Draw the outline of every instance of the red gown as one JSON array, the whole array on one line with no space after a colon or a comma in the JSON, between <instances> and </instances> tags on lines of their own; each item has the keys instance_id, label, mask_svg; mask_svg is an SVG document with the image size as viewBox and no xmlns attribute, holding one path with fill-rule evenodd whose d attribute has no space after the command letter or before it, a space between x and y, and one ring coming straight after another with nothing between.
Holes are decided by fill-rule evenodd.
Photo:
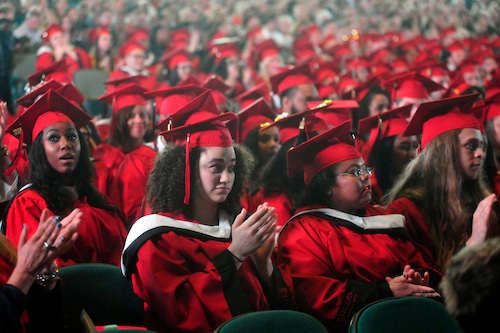
<instances>
[{"instance_id":1,"label":"red gown","mask_svg":"<svg viewBox=\"0 0 500 333\"><path fill-rule=\"evenodd\" d=\"M121 219L118 214L101 209L93 207L84 202L78 200L74 200L74 204L75 208L79 208L83 213L82 222L78 230L78 238L74 246L64 255L57 260L60 267L78 263L105 263L119 266L121 254L126 236L126 232ZM47 207L45 199L35 191L31 189L26 189L14 198L7 215L6 224L6 236L16 248L24 224L26 224L28 231L28 239L36 232L42 211Z\"/></svg>"},{"instance_id":2,"label":"red gown","mask_svg":"<svg viewBox=\"0 0 500 333\"><path fill-rule=\"evenodd\" d=\"M406 197L402 197L395 200L388 205L387 210L388 213L401 214L405 216L406 220L405 227L409 234L413 242L426 259L428 262L435 263L435 259L432 248L434 248L433 243L428 225L422 211L415 202Z\"/></svg>"},{"instance_id":3,"label":"red gown","mask_svg":"<svg viewBox=\"0 0 500 333\"><path fill-rule=\"evenodd\" d=\"M70 80L71 78L72 80L74 72L80 69L88 69L92 67L92 63L90 55L85 51L81 48L75 47L74 50L78 57L78 61L69 56L65 56L68 69L66 71ZM42 47L39 52L35 66L37 71L41 70L49 66L55 62L51 47Z\"/></svg>"},{"instance_id":4,"label":"red gown","mask_svg":"<svg viewBox=\"0 0 500 333\"><path fill-rule=\"evenodd\" d=\"M384 278L402 274L404 265L409 264L415 269L431 267L412 244L404 230L404 220L402 216L382 216L363 218L323 207L324 213L335 216L333 219L327 215L297 215L281 229L278 245L278 264L288 265L293 279L297 302L299 309L312 314L324 323L331 332L346 332L351 316L363 306L378 299L394 296ZM385 214L383 210L368 206L366 216ZM300 212L317 207L306 207Z\"/></svg>"},{"instance_id":5,"label":"red gown","mask_svg":"<svg viewBox=\"0 0 500 333\"><path fill-rule=\"evenodd\" d=\"M293 204L290 198L286 194L282 193L278 193L269 195L265 195L262 186L258 192L253 195L246 198L247 202L243 204L247 210L250 214L255 212L258 206L259 205L267 201L270 207L275 207L277 216L278 216L277 223L278 227L282 226L292 217L293 213Z\"/></svg>"},{"instance_id":6,"label":"red gown","mask_svg":"<svg viewBox=\"0 0 500 333\"><path fill-rule=\"evenodd\" d=\"M122 150L118 148L107 143L102 143L95 148L93 152L93 157L97 160L101 161L104 165L107 168L111 171L111 175L114 177L119 166L123 160L125 156Z\"/></svg>"},{"instance_id":7,"label":"red gown","mask_svg":"<svg viewBox=\"0 0 500 333\"><path fill-rule=\"evenodd\" d=\"M226 250L230 243L231 226L228 218L222 218L219 226L211 226L201 225L193 221L169 218L164 215L153 214L141 218L133 225L126 243L122 268L126 276L131 276L135 293L144 301L146 314L145 319L147 328L159 332L185 332L210 333L221 324L234 316L247 312L281 307L290 300L289 283L285 283L279 269L275 268L273 275L274 287L264 289L254 271L251 260L247 258L238 271L230 253Z\"/></svg>"},{"instance_id":8,"label":"red gown","mask_svg":"<svg viewBox=\"0 0 500 333\"><path fill-rule=\"evenodd\" d=\"M125 217L125 226L128 231L132 225L141 215L141 209L146 190L146 184L149 174L153 167L154 160L156 156L156 151L146 145L142 145L126 155L122 161L116 172L116 179L118 186L120 197L121 206Z\"/></svg>"}]
</instances>

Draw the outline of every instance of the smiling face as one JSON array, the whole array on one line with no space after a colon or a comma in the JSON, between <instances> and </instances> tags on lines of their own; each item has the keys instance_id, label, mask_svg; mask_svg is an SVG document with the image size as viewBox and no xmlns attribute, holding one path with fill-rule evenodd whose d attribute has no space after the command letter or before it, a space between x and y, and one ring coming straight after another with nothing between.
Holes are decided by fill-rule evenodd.
<instances>
[{"instance_id":1,"label":"smiling face","mask_svg":"<svg viewBox=\"0 0 500 333\"><path fill-rule=\"evenodd\" d=\"M477 179L485 157L485 143L482 134L479 130L470 128L464 128L458 136L459 144L459 156L464 180L472 180Z\"/></svg>"},{"instance_id":2,"label":"smiling face","mask_svg":"<svg viewBox=\"0 0 500 333\"><path fill-rule=\"evenodd\" d=\"M81 147L80 141L77 130L73 124L65 122L60 122L47 126L42 133L42 141L46 156L49 163L55 171L61 174L69 174L74 171L78 163L80 155Z\"/></svg>"},{"instance_id":3,"label":"smiling face","mask_svg":"<svg viewBox=\"0 0 500 333\"><path fill-rule=\"evenodd\" d=\"M197 180L198 185L194 187L191 194L193 202L196 206L217 205L225 201L233 187L235 178L236 155L233 147L206 147L201 151L199 162L199 170Z\"/></svg>"},{"instance_id":4,"label":"smiling face","mask_svg":"<svg viewBox=\"0 0 500 333\"><path fill-rule=\"evenodd\" d=\"M146 110L146 107L142 105L136 105L132 111L128 120L127 119L127 124L129 128L130 132L130 136L139 144L143 142L145 136L148 129L149 123L149 117Z\"/></svg>"}]
</instances>

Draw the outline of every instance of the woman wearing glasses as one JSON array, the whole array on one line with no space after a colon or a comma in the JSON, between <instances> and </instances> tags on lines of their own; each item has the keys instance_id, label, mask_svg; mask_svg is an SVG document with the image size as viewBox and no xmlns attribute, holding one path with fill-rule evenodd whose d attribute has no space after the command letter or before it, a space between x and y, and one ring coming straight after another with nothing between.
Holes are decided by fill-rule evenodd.
<instances>
[{"instance_id":1,"label":"woman wearing glasses","mask_svg":"<svg viewBox=\"0 0 500 333\"><path fill-rule=\"evenodd\" d=\"M299 309L314 315L331 331L346 333L351 316L363 306L373 301L388 297L416 296L421 297L440 297L435 290L439 276L423 258L409 239L404 229L404 217L398 214L384 215L384 210L370 205L372 190L370 179L373 170L365 165L360 153L353 147L350 132L350 120L319 135L288 151L288 171L290 175L303 170L305 187L295 214L281 230L278 241L278 263L288 266L291 273Z\"/></svg>"},{"instance_id":2,"label":"woman wearing glasses","mask_svg":"<svg viewBox=\"0 0 500 333\"><path fill-rule=\"evenodd\" d=\"M406 219L405 227L416 245L429 262L442 271L446 269L453 254L463 246L481 242L492 234L498 233L498 220L494 217L493 206L495 195L489 193L482 174L486 148L482 122L482 110L472 106L477 99L477 93L420 104L404 134L422 134L421 146L422 151L407 167L388 195L388 211L405 215ZM480 114L475 114L476 109Z\"/></svg>"}]
</instances>

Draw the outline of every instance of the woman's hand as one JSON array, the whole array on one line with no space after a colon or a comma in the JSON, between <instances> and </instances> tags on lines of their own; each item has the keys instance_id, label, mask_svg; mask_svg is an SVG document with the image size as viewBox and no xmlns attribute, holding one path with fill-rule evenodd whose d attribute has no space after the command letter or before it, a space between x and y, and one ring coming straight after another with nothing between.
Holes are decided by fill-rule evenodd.
<instances>
[{"instance_id":1,"label":"woman's hand","mask_svg":"<svg viewBox=\"0 0 500 333\"><path fill-rule=\"evenodd\" d=\"M243 220L246 214L245 208L241 212L236 218L232 226L232 242L228 248L229 251L242 260L252 254L264 244L267 244L255 255L259 258L263 256L269 257L274 247L274 235L276 231L276 222L277 218L274 207L269 207L266 202L257 208L256 212L251 215L247 220Z\"/></svg>"},{"instance_id":2,"label":"woman's hand","mask_svg":"<svg viewBox=\"0 0 500 333\"><path fill-rule=\"evenodd\" d=\"M413 296L435 298L442 297L432 287L428 287L429 279L429 273L425 272L423 277L417 272L408 265L406 265L403 270L403 274L394 278L386 277L385 279L389 286L392 292L395 297Z\"/></svg>"},{"instance_id":3,"label":"woman's hand","mask_svg":"<svg viewBox=\"0 0 500 333\"><path fill-rule=\"evenodd\" d=\"M6 102L0 101L0 147L4 146L4 142L5 130L7 126L7 113L8 111Z\"/></svg>"},{"instance_id":4,"label":"woman's hand","mask_svg":"<svg viewBox=\"0 0 500 333\"><path fill-rule=\"evenodd\" d=\"M75 243L77 235L76 232L81 221L82 214L79 210L75 210L62 221L56 217L51 215L49 210L45 209L41 215L37 230L33 236L27 241L28 230L25 224L20 236L17 253L17 263L7 283L15 286L26 294L34 281L37 275L48 267L52 267L54 258L64 253ZM62 240L63 235L67 235L67 240Z\"/></svg>"},{"instance_id":5,"label":"woman's hand","mask_svg":"<svg viewBox=\"0 0 500 333\"><path fill-rule=\"evenodd\" d=\"M487 237L490 226L489 227L493 203L496 202L496 194L490 194L479 203L473 215L472 232L470 237L465 244L468 246L478 244L483 242Z\"/></svg>"}]
</instances>

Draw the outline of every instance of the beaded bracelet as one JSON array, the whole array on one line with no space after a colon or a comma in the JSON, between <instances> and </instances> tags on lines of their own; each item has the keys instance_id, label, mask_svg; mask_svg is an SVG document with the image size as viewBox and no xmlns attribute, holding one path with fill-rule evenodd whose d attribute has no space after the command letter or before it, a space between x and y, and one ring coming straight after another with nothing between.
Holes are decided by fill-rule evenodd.
<instances>
[{"instance_id":1,"label":"beaded bracelet","mask_svg":"<svg viewBox=\"0 0 500 333\"><path fill-rule=\"evenodd\" d=\"M232 257L238 262L240 263L244 262L244 258L243 260L239 258L234 254L230 251L228 250L227 250Z\"/></svg>"},{"instance_id":2,"label":"beaded bracelet","mask_svg":"<svg viewBox=\"0 0 500 333\"><path fill-rule=\"evenodd\" d=\"M55 281L59 280L59 271L58 266L56 260L55 262L55 259L53 263L55 267L54 271L45 273L37 274L36 277L36 283L40 286L45 288L49 286Z\"/></svg>"},{"instance_id":3,"label":"beaded bracelet","mask_svg":"<svg viewBox=\"0 0 500 333\"><path fill-rule=\"evenodd\" d=\"M44 273L40 274L37 274L36 279L37 284L40 286L45 288L46 287L50 286L54 281L59 280L59 275L57 271L53 271L53 272Z\"/></svg>"}]
</instances>

